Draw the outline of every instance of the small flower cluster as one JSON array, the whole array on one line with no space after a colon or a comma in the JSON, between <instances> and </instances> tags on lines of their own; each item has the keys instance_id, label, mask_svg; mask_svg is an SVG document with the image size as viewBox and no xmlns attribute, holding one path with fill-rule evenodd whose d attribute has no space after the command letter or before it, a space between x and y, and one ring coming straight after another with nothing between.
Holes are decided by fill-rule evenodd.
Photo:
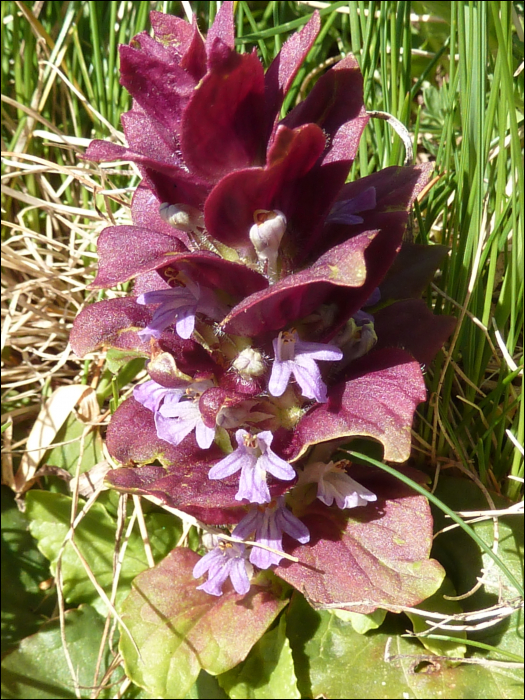
<instances>
[{"instance_id":1,"label":"small flower cluster","mask_svg":"<svg viewBox=\"0 0 525 700\"><path fill-rule=\"evenodd\" d=\"M356 60L350 55L321 77L307 98L280 120L281 106L321 27L317 12L300 32L290 38L265 74L256 53L238 54L234 49L233 2L224 2L205 40L195 24L152 11L153 37L143 31L121 50L121 82L134 97L133 108L122 117L127 146L94 140L85 157L95 161L127 160L136 164L143 178L132 199L132 225L107 227L99 237L99 271L92 288L104 288L135 279L132 296L98 302L82 311L75 323L70 342L80 356L104 344L122 357L147 356L149 377L114 414L106 436L110 454L124 466L108 475L108 481L117 488L143 494L154 493L210 524L230 525L233 541L222 541L195 566L194 577L209 576L199 588L219 596L228 577L238 594L248 592L251 571L281 564L284 534L305 547L312 534L299 517L316 495L325 508L356 509L376 501L376 494L350 477L351 464L333 456L341 443L356 435L370 436L385 445L385 457L402 462L408 455L410 426L415 408L425 395L419 364L438 350L450 327L429 334L429 313L420 306L421 333L407 316L406 303L425 304L396 294L401 285L399 272L388 273L400 250L411 204L428 179L428 167L389 168L356 182L346 183L368 117L363 102L362 78ZM314 459L314 445L323 445L324 460Z\"/></svg>"}]
</instances>

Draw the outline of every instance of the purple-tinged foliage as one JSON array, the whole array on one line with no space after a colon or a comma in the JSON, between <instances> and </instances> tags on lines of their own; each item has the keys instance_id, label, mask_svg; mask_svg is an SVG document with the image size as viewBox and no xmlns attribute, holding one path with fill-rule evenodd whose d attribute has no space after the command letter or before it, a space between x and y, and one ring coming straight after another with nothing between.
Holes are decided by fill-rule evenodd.
<instances>
[{"instance_id":1,"label":"purple-tinged foliage","mask_svg":"<svg viewBox=\"0 0 525 700\"><path fill-rule=\"evenodd\" d=\"M432 541L432 517L427 499L416 494L400 481L378 469L371 468L354 469L357 481L378 497L376 501L348 512L333 506L329 508L315 500L301 515L301 520L310 532L310 542L304 545L297 544L285 537L284 546L286 551L299 559L297 563L283 559L275 572L305 595L314 608L332 605L355 612L366 614L378 608L398 610L397 606L410 606L430 596L440 586L444 573L438 562L428 559ZM417 471L402 469L406 474L416 481L421 481Z\"/></svg>"},{"instance_id":2,"label":"purple-tinged foliage","mask_svg":"<svg viewBox=\"0 0 525 700\"><path fill-rule=\"evenodd\" d=\"M196 24L155 12L151 14L153 37L144 31L121 49L121 82L133 96L133 108L121 117L127 146L93 140L84 158L97 161L128 160L135 164L143 178L131 201L132 225L107 227L99 238L99 270L91 288L106 288L133 280L133 296L102 301L85 308L76 319L70 341L78 356L106 346L147 358L148 379L113 414L107 433L108 452L121 467L110 472L106 480L119 491L152 497L213 525L237 525L233 533L249 546L224 542L192 565L195 577L209 576L198 588L218 597L232 585L238 596L251 596L249 567L270 568L304 593L314 605L351 603L354 611L369 612L379 606L413 605L434 591L442 575L439 566L428 560L431 520L426 500L372 469L359 471L335 453L349 439L357 435L382 443L385 459L400 463L409 458L411 427L417 405L427 398L420 362L429 363L453 329L453 319L433 316L420 297L447 250L403 243L411 207L429 180L431 165L386 168L356 181L347 182L368 118L363 99L363 80L356 60L350 54L320 77L306 98L280 119L280 111L299 69L321 30L317 11L303 29L288 40L265 74L256 52L239 54L235 51L233 3L224 1L204 41ZM285 552L292 553L300 562L282 561Z\"/></svg>"}]
</instances>

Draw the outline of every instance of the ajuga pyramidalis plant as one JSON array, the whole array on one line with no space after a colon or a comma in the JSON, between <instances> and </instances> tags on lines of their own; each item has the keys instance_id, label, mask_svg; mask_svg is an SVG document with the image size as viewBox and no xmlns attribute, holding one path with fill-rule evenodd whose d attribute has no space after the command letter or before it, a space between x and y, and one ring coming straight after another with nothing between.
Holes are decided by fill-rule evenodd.
<instances>
[{"instance_id":1,"label":"ajuga pyramidalis plant","mask_svg":"<svg viewBox=\"0 0 525 700\"><path fill-rule=\"evenodd\" d=\"M149 376L113 414L107 433L107 450L121 467L108 473L107 483L123 492L153 496L209 525L218 526L235 541L215 539L204 557L188 549L178 553L178 571L188 570L187 589L198 587L200 596L231 596L240 601L283 580L303 593L313 606L339 606L363 613L419 603L438 588L444 572L429 556L433 525L427 501L382 471L350 464L340 447L357 435L382 443L385 460L402 463L409 458L413 415L426 396L421 364L430 362L453 328L452 318L434 317L420 297L444 251L403 243L410 208L429 180L430 165L390 167L354 182L346 182L368 117L363 100L363 81L356 61L350 54L321 76L305 100L280 119L282 103L321 26L316 12L305 27L287 41L265 74L257 53L239 54L234 50L233 2L224 2L205 40L195 24L156 12L150 14L154 37L142 32L121 49L121 82L133 96L133 108L121 116L128 147L94 140L85 155L91 161L127 160L135 163L143 177L132 198L132 225L108 226L98 240L99 269L91 288L106 288L134 279L132 294L87 306L77 317L70 342L80 357L103 345L124 357L146 356Z\"/></svg>"}]
</instances>

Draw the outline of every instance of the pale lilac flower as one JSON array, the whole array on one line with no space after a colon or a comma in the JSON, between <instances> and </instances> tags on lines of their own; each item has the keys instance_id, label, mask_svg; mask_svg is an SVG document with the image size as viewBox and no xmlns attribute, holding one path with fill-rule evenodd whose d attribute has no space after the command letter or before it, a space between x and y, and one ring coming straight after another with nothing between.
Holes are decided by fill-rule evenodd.
<instances>
[{"instance_id":1,"label":"pale lilac flower","mask_svg":"<svg viewBox=\"0 0 525 700\"><path fill-rule=\"evenodd\" d=\"M292 374L299 385L304 396L322 403L327 402L327 388L321 377L316 361L339 361L344 355L336 345L300 341L296 330L280 332L278 337L273 341L275 357L268 387L270 394L276 397L283 395L290 380Z\"/></svg>"},{"instance_id":2,"label":"pale lilac flower","mask_svg":"<svg viewBox=\"0 0 525 700\"><path fill-rule=\"evenodd\" d=\"M309 532L306 526L285 507L284 497L281 496L274 502L267 506L255 506L238 524L233 531L232 536L245 540L255 531L255 541L280 552L284 551L282 547L282 537L284 532L304 545L310 540ZM257 547L252 547L249 559L251 563L262 569L268 569L271 565L279 563L283 557L276 553Z\"/></svg>"},{"instance_id":3,"label":"pale lilac flower","mask_svg":"<svg viewBox=\"0 0 525 700\"><path fill-rule=\"evenodd\" d=\"M334 464L331 460L328 464L320 462L307 465L300 477L300 483L317 483L317 498L330 507L335 500L337 506L342 509L364 506L369 502L377 501L377 496L351 478L345 471L345 467L349 464L347 460L342 460Z\"/></svg>"},{"instance_id":4,"label":"pale lilac flower","mask_svg":"<svg viewBox=\"0 0 525 700\"><path fill-rule=\"evenodd\" d=\"M146 408L153 412L158 437L176 446L195 429L197 443L203 450L210 447L215 437L215 428L211 428L205 425L199 409L199 400L202 393L214 384L210 381L197 382L178 388L167 388L152 380L134 388L134 398Z\"/></svg>"},{"instance_id":5,"label":"pale lilac flower","mask_svg":"<svg viewBox=\"0 0 525 700\"><path fill-rule=\"evenodd\" d=\"M194 331L196 315L199 311L215 321L221 321L228 311L217 299L214 293L210 290L188 281L185 286L181 286L144 293L137 297L137 303L142 305L161 304L154 312L153 317L148 326L139 332L139 336L144 338L151 337L159 338L162 332L174 324L177 334L184 339L189 339Z\"/></svg>"},{"instance_id":6,"label":"pale lilac flower","mask_svg":"<svg viewBox=\"0 0 525 700\"><path fill-rule=\"evenodd\" d=\"M335 203L325 223L340 224L351 224L351 225L363 223L364 219L355 215L359 212L370 210L376 208L376 191L375 187L369 187L354 198L347 200L342 200Z\"/></svg>"},{"instance_id":7,"label":"pale lilac flower","mask_svg":"<svg viewBox=\"0 0 525 700\"><path fill-rule=\"evenodd\" d=\"M197 444L202 449L208 449L214 441L216 430L205 425L199 409L200 393L188 400L177 399L175 395L167 396L156 413L155 420L158 437L175 446L179 445L185 437L195 430Z\"/></svg>"},{"instance_id":8,"label":"pale lilac flower","mask_svg":"<svg viewBox=\"0 0 525 700\"><path fill-rule=\"evenodd\" d=\"M290 465L275 454L270 448L273 437L271 431L264 431L254 436L242 429L236 431L237 448L231 453L212 467L208 475L210 479L223 479L241 470L239 489L235 497L239 501L245 499L251 502L261 504L270 502L271 498L267 482L267 472L279 479L287 481L292 480L296 475L295 471Z\"/></svg>"},{"instance_id":9,"label":"pale lilac flower","mask_svg":"<svg viewBox=\"0 0 525 700\"><path fill-rule=\"evenodd\" d=\"M243 595L249 591L250 585L247 569L245 546L240 543L220 542L218 546L200 559L193 569L193 578L199 578L208 572L208 580L196 588L209 594L217 596L222 595L222 588L226 580L230 578L233 587L238 594Z\"/></svg>"},{"instance_id":10,"label":"pale lilac flower","mask_svg":"<svg viewBox=\"0 0 525 700\"><path fill-rule=\"evenodd\" d=\"M158 411L159 407L167 395L178 396L179 400L184 395L185 387L177 388L168 388L159 384L153 380L150 380L134 387L133 392L134 398L147 409L155 413Z\"/></svg>"}]
</instances>

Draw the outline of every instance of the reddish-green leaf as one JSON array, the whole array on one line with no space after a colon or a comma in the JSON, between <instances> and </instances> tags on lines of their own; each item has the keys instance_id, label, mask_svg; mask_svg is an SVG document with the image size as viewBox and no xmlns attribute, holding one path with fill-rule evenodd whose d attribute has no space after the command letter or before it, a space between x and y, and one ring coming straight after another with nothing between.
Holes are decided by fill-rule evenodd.
<instances>
[{"instance_id":1,"label":"reddish-green leaf","mask_svg":"<svg viewBox=\"0 0 525 700\"><path fill-rule=\"evenodd\" d=\"M225 672L241 662L287 603L275 596L271 589L253 585L246 596L237 595L226 583L222 597L215 597L197 589L198 582L193 578L192 571L200 557L189 549L177 548L156 567L144 572L135 579L131 593L122 606L122 618L128 627L139 650L140 656L127 635L123 630L120 645L127 674L136 683L158 698L183 698L194 683L201 668L214 675Z\"/></svg>"},{"instance_id":2,"label":"reddish-green leaf","mask_svg":"<svg viewBox=\"0 0 525 700\"><path fill-rule=\"evenodd\" d=\"M307 545L299 545L288 540L287 552L299 558L299 564L284 560L276 570L277 574L303 593L312 605L320 607L332 605L355 612L369 613L378 608L397 610L397 606L413 606L433 594L440 585L445 572L436 561L428 559L432 541L432 518L427 499L414 493L400 481L378 469L354 467L350 472L353 478L377 495L378 500L363 507L343 511L335 507L328 508L316 501L300 519L309 528L311 539Z\"/></svg>"}]
</instances>

